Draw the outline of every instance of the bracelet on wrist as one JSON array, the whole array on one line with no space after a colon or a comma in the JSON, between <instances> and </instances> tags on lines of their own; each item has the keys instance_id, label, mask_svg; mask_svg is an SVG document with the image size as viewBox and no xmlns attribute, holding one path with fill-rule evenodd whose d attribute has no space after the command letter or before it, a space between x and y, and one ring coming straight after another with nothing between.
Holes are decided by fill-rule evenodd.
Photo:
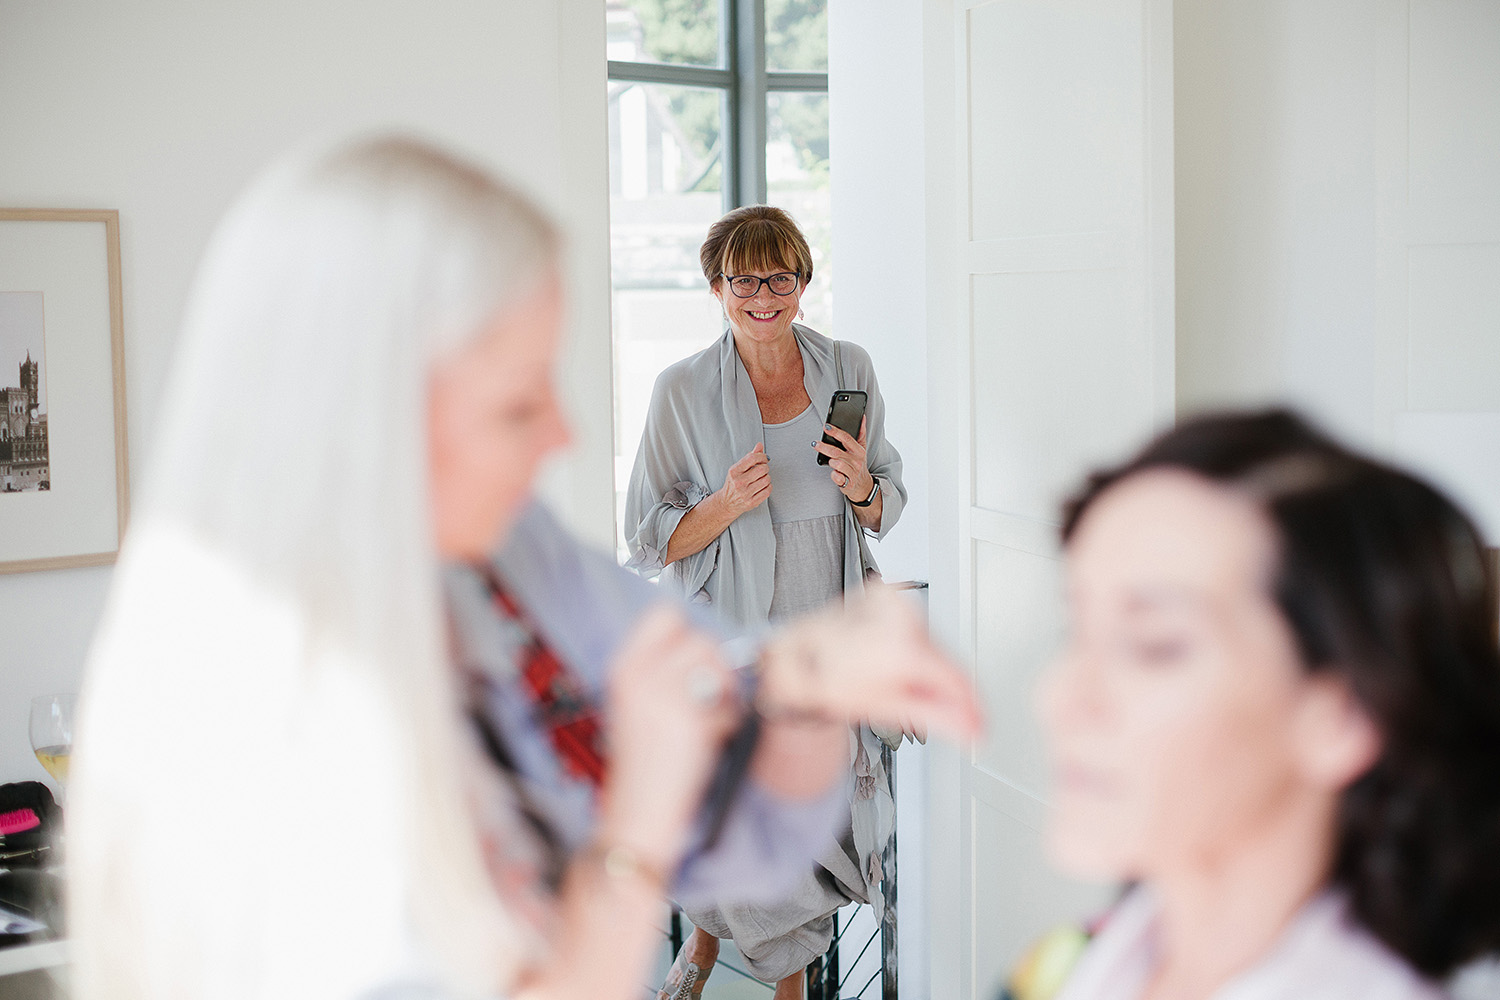
<instances>
[{"instance_id":1,"label":"bracelet on wrist","mask_svg":"<svg viewBox=\"0 0 1500 1000\"><path fill-rule=\"evenodd\" d=\"M612 882L637 881L658 895L666 895L669 878L663 868L649 861L631 847L621 844L611 844L597 843L585 849L582 860L596 867Z\"/></svg>"},{"instance_id":2,"label":"bracelet on wrist","mask_svg":"<svg viewBox=\"0 0 1500 1000\"><path fill-rule=\"evenodd\" d=\"M862 508L871 506L880 491L879 479L872 476L872 487L870 492L866 499L862 501L850 500L851 505Z\"/></svg>"}]
</instances>

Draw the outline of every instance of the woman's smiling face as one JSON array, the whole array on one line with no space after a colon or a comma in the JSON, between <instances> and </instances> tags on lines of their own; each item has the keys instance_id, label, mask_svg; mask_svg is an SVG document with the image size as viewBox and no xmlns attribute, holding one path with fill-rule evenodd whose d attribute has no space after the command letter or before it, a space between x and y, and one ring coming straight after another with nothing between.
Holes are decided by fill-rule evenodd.
<instances>
[{"instance_id":1,"label":"woman's smiling face","mask_svg":"<svg viewBox=\"0 0 1500 1000\"><path fill-rule=\"evenodd\" d=\"M769 344L790 336L792 324L798 315L800 299L805 287L799 277L793 290L785 295L774 294L767 282L761 282L755 294L747 298L740 298L730 290L728 278L722 277L712 286L713 293L723 305L726 316L737 339L745 338L754 343ZM796 267L779 267L770 270L748 269L733 271L726 269L724 274L768 279L773 274L796 273Z\"/></svg>"}]
</instances>

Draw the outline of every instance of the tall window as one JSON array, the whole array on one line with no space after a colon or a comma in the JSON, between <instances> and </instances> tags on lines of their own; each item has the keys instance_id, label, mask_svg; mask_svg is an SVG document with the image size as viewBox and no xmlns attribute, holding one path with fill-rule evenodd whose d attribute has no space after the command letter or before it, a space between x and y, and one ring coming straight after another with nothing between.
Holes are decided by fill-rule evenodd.
<instances>
[{"instance_id":1,"label":"tall window","mask_svg":"<svg viewBox=\"0 0 1500 1000\"><path fill-rule=\"evenodd\" d=\"M803 298L804 322L821 332L832 334L826 0L608 0L609 112L617 524L655 378L666 366L708 345L722 333L724 320L699 268L698 251L710 225L725 211L746 204L769 203L789 210L808 238L814 258L814 279Z\"/></svg>"}]
</instances>

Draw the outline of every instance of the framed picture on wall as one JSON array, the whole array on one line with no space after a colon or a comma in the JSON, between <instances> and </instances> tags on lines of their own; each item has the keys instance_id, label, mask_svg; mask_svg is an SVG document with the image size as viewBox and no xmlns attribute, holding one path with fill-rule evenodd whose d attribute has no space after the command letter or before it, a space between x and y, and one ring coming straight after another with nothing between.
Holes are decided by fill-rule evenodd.
<instances>
[{"instance_id":1,"label":"framed picture on wall","mask_svg":"<svg viewBox=\"0 0 1500 1000\"><path fill-rule=\"evenodd\" d=\"M128 514L127 450L118 212L111 210L0 209L0 399L5 404L0 426L0 573L108 564L116 557Z\"/></svg>"},{"instance_id":2,"label":"framed picture on wall","mask_svg":"<svg viewBox=\"0 0 1500 1000\"><path fill-rule=\"evenodd\" d=\"M1491 595L1492 600L1491 609L1495 638L1500 642L1500 547L1493 547L1486 550L1489 561L1490 578L1493 588Z\"/></svg>"}]
</instances>

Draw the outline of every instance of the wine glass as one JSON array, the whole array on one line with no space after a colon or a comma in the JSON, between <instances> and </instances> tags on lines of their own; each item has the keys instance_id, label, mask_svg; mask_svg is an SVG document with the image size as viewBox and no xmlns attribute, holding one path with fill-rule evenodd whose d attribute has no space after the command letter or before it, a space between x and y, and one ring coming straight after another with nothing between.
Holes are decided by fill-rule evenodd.
<instances>
[{"instance_id":1,"label":"wine glass","mask_svg":"<svg viewBox=\"0 0 1500 1000\"><path fill-rule=\"evenodd\" d=\"M29 731L31 745L39 761L60 785L65 785L68 778L73 735L74 714L76 695L70 694L42 695L31 700Z\"/></svg>"}]
</instances>

